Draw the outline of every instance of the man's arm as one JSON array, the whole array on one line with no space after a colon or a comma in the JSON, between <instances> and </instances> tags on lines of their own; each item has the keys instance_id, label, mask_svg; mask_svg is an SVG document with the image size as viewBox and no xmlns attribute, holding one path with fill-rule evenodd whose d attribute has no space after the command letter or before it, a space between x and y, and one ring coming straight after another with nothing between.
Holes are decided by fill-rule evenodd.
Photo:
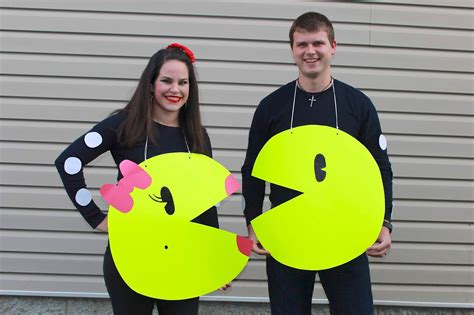
<instances>
[{"instance_id":1,"label":"man's arm","mask_svg":"<svg viewBox=\"0 0 474 315\"><path fill-rule=\"evenodd\" d=\"M241 170L242 172L242 187L243 209L248 229L248 237L254 242L253 247L253 251L259 254L267 254L268 252L259 248L256 235L251 225L252 220L262 214L262 210L265 192L265 182L251 175L254 163L260 151L267 141L269 137L269 128L266 122L262 103L260 103L255 112L249 133L248 145L245 160Z\"/></svg>"},{"instance_id":2,"label":"man's arm","mask_svg":"<svg viewBox=\"0 0 474 315\"><path fill-rule=\"evenodd\" d=\"M388 223L390 223L392 211L392 180L393 176L387 150L387 142L385 137L382 132L379 119L375 108L369 99L369 106L360 135L360 140L367 148L371 153L378 165L381 173L384 188L385 202L385 211L384 220ZM367 249L367 255L375 257L382 257L387 254L391 247L391 223L390 226L390 230L385 223L382 227L376 242L371 247Z\"/></svg>"}]
</instances>

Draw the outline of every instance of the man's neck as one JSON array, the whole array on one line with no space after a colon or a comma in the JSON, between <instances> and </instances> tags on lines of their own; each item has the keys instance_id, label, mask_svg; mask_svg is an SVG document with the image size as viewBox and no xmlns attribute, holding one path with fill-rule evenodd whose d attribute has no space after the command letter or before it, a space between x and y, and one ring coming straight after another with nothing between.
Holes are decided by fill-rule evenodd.
<instances>
[{"instance_id":1,"label":"man's neck","mask_svg":"<svg viewBox=\"0 0 474 315\"><path fill-rule=\"evenodd\" d=\"M305 91L311 93L315 93L320 92L324 90L329 87L332 79L330 73L327 73L329 74L319 76L314 78L309 78L300 74L298 78L298 83L301 88Z\"/></svg>"}]
</instances>

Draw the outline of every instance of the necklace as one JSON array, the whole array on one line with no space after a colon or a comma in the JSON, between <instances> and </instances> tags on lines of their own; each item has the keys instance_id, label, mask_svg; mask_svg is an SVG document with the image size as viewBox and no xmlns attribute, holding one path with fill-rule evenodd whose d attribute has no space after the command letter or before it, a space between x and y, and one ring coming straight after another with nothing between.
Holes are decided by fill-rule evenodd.
<instances>
[{"instance_id":1,"label":"necklace","mask_svg":"<svg viewBox=\"0 0 474 315\"><path fill-rule=\"evenodd\" d=\"M327 89L332 84L333 97L334 101L335 119L335 127L338 131L339 130L338 119L337 98L336 100L335 85L336 84L333 84L334 79L331 75L331 80L328 86L325 87L321 92ZM297 89L298 85L298 78L295 82L294 94L293 98L292 109L291 119L290 126L290 131L293 127L294 113L296 98ZM314 96L310 99L311 103L311 107L314 100Z\"/></svg>"},{"instance_id":2,"label":"necklace","mask_svg":"<svg viewBox=\"0 0 474 315\"><path fill-rule=\"evenodd\" d=\"M313 93L307 92L299 85L299 81L297 78L297 83L299 88L307 93L312 94L310 99L308 99L311 103L310 102L310 107L312 107L314 102L316 101L316 98L315 98ZM322 89L318 92L314 92L316 93L320 93L327 90L333 83L333 78L331 75L331 79L329 83Z\"/></svg>"}]
</instances>

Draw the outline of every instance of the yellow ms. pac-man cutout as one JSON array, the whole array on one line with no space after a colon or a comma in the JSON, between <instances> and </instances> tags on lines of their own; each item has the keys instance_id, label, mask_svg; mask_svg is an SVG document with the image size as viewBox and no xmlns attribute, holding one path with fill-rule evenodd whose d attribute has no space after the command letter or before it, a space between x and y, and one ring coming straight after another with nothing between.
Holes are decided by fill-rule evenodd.
<instances>
[{"instance_id":1,"label":"yellow ms. pac-man cutout","mask_svg":"<svg viewBox=\"0 0 474 315\"><path fill-rule=\"evenodd\" d=\"M110 205L108 222L110 243L113 259L122 278L134 291L150 297L169 300L186 299L209 293L228 283L238 275L247 263L252 244L250 240L226 231L192 222L193 219L237 190L239 185L231 174L221 165L205 155L184 153L169 153L150 158L139 165L127 160L120 163L120 170L124 176L117 185L105 184L99 192Z\"/></svg>"},{"instance_id":2,"label":"yellow ms. pac-man cutout","mask_svg":"<svg viewBox=\"0 0 474 315\"><path fill-rule=\"evenodd\" d=\"M376 241L382 226L384 214L384 197L383 186L379 169L370 152L359 142L349 134L331 127L312 125L307 125L284 131L272 137L262 149L257 158L252 172L253 176L269 182L301 192L302 194L264 213L251 222L259 240L275 259L284 264L295 268L307 270L321 270L337 266L349 261L361 254Z\"/></svg>"}]
</instances>

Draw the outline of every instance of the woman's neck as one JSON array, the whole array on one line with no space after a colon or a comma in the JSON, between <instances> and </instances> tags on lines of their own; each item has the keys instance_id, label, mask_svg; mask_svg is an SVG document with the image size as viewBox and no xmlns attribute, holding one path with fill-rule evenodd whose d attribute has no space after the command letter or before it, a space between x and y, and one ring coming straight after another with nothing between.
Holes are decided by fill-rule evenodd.
<instances>
[{"instance_id":1,"label":"woman's neck","mask_svg":"<svg viewBox=\"0 0 474 315\"><path fill-rule=\"evenodd\" d=\"M176 122L169 122L161 120L155 119L154 118L154 122L158 123L158 124L170 127L179 127L179 124Z\"/></svg>"},{"instance_id":2,"label":"woman's neck","mask_svg":"<svg viewBox=\"0 0 474 315\"><path fill-rule=\"evenodd\" d=\"M179 118L179 112L169 112L161 110L155 110L153 120L158 123L166 126L175 127L179 127L179 121L178 116Z\"/></svg>"}]
</instances>

